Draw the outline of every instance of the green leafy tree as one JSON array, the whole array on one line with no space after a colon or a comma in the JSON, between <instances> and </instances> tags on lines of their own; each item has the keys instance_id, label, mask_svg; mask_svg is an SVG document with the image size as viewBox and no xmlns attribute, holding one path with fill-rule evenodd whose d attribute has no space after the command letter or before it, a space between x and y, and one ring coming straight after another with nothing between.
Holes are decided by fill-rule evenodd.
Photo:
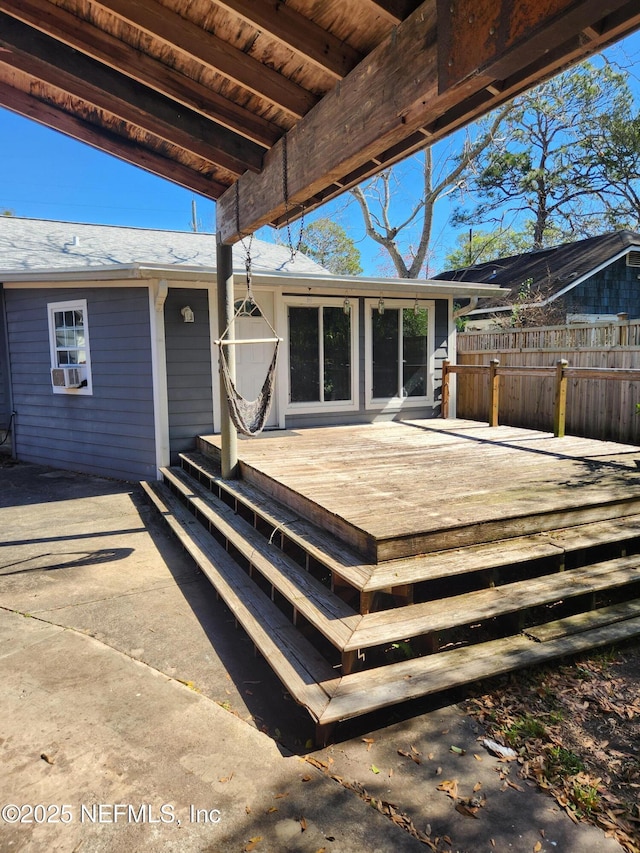
<instances>
[{"instance_id":1,"label":"green leafy tree","mask_svg":"<svg viewBox=\"0 0 640 853\"><path fill-rule=\"evenodd\" d=\"M445 258L445 269L459 269L494 260L498 258L511 256L527 250L530 246L530 238L525 234L509 229L496 228L496 231L472 231L460 234L456 241L456 248L450 251Z\"/></svg>"},{"instance_id":2,"label":"green leafy tree","mask_svg":"<svg viewBox=\"0 0 640 853\"><path fill-rule=\"evenodd\" d=\"M491 221L491 212L500 220L510 214L525 220L531 229L533 248L539 248L560 237L587 236L606 230L611 205L607 201L611 188L607 186L609 180L595 140L600 139L600 153L604 148L603 137L614 146L613 136L606 134L607 126L625 127L632 101L626 74L607 64L600 66L585 62L518 97L503 126L505 133L499 144L483 150L477 162L479 168L468 184L478 199L477 207L456 214L455 221L461 223Z\"/></svg>"},{"instance_id":3,"label":"green leafy tree","mask_svg":"<svg viewBox=\"0 0 640 853\"><path fill-rule=\"evenodd\" d=\"M637 230L640 224L640 112L633 117L629 119L619 115L604 115L593 130L589 142L596 156L597 167L600 171L603 179L602 200L605 205L607 219L613 228L626 227Z\"/></svg>"},{"instance_id":4,"label":"green leafy tree","mask_svg":"<svg viewBox=\"0 0 640 853\"><path fill-rule=\"evenodd\" d=\"M343 227L330 219L322 218L311 223L304 228L301 237L300 250L335 275L358 275L362 273L362 268L360 262L360 253L354 242L347 234Z\"/></svg>"}]
</instances>

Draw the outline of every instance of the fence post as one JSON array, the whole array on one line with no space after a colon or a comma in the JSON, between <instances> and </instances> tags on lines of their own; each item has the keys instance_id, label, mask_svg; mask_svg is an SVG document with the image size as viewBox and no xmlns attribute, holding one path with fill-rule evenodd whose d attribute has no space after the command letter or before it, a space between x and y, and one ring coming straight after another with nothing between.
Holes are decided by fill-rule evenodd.
<instances>
[{"instance_id":1,"label":"fence post","mask_svg":"<svg viewBox=\"0 0 640 853\"><path fill-rule=\"evenodd\" d=\"M442 364L442 392L441 413L441 417L445 419L449 417L449 401L450 387L449 383L450 377L450 373L449 368L450 364L450 360L444 360Z\"/></svg>"},{"instance_id":2,"label":"fence post","mask_svg":"<svg viewBox=\"0 0 640 853\"><path fill-rule=\"evenodd\" d=\"M617 313L618 325L618 346L628 346L629 317L628 313Z\"/></svg>"},{"instance_id":3,"label":"fence post","mask_svg":"<svg viewBox=\"0 0 640 853\"><path fill-rule=\"evenodd\" d=\"M490 383L489 392L490 396L489 411L489 426L494 427L498 426L499 398L499 386L500 378L497 372L499 364L499 359L490 359L490 364L489 379Z\"/></svg>"},{"instance_id":4,"label":"fence post","mask_svg":"<svg viewBox=\"0 0 640 853\"><path fill-rule=\"evenodd\" d=\"M567 380L564 371L568 365L568 361L564 359L559 359L556 364L555 391L554 416L554 437L565 437L566 408L567 386Z\"/></svg>"}]
</instances>

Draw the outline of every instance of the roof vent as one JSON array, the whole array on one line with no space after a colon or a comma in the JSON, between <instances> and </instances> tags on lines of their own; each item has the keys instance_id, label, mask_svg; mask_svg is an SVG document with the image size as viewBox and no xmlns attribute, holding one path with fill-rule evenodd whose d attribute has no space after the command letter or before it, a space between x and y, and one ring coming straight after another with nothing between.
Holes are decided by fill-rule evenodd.
<instances>
[{"instance_id":1,"label":"roof vent","mask_svg":"<svg viewBox=\"0 0 640 853\"><path fill-rule=\"evenodd\" d=\"M640 267L640 251L629 251L627 255L627 266L636 267Z\"/></svg>"}]
</instances>

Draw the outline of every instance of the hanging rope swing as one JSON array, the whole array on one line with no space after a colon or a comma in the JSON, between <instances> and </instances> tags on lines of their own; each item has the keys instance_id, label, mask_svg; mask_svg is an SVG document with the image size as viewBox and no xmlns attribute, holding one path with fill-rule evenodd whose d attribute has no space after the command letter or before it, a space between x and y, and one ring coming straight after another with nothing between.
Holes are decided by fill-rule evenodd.
<instances>
[{"instance_id":1,"label":"hanging rope swing","mask_svg":"<svg viewBox=\"0 0 640 853\"><path fill-rule=\"evenodd\" d=\"M216 343L219 348L219 364L226 395L230 417L238 432L247 436L254 436L260 433L266 425L274 394L278 351L282 340L257 304L251 290L251 247L254 234L250 234L248 247L241 236L240 241L245 253L245 259L247 294L235 311L229 324ZM273 355L261 391L255 400L250 401L243 397L238 390L232 373L227 350L228 346L274 343ZM235 328L235 320L242 316L250 316L255 314L255 308L272 332L273 337L246 339L229 338L230 329ZM294 248L291 234L288 179L287 146L287 134L282 137L282 159L283 193L288 240L292 263L301 247L304 228L304 207L302 211L298 243ZM241 235L240 223L239 182L235 183L235 193L236 231Z\"/></svg>"},{"instance_id":2,"label":"hanging rope swing","mask_svg":"<svg viewBox=\"0 0 640 853\"><path fill-rule=\"evenodd\" d=\"M248 248L241 238L241 243L245 252L245 259L247 294L234 311L233 317L216 343L219 348L219 367L225 390L230 417L237 431L246 436L255 436L263 430L267 422L274 394L278 351L281 339L256 302L251 289L251 269L252 265L251 250L253 235L250 235ZM256 400L248 400L240 394L233 377L228 355L228 346L259 344L274 343L273 355L261 390ZM256 311L261 316L274 337L241 339L229 337L230 331L235 328L235 322L239 317L256 315ZM239 234L239 220L238 185L236 182L236 215Z\"/></svg>"},{"instance_id":3,"label":"hanging rope swing","mask_svg":"<svg viewBox=\"0 0 640 853\"><path fill-rule=\"evenodd\" d=\"M219 363L231 419L239 433L248 436L254 436L260 433L266 425L274 394L276 368L279 345L282 341L259 308L249 289L248 294L235 312L232 320L216 343L219 347ZM227 346L274 343L273 355L261 390L256 400L250 401L241 395L236 386L231 372L227 351ZM246 339L232 339L228 337L229 332L238 316L247 316L247 309L250 305L251 312L256 307L273 333L273 337Z\"/></svg>"}]
</instances>

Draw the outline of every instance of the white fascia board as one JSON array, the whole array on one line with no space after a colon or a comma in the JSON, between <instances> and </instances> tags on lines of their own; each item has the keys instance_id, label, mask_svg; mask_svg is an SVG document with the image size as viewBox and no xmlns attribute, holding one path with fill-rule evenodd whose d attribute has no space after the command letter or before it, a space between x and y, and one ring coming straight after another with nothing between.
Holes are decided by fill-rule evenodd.
<instances>
[{"instance_id":1,"label":"white fascia board","mask_svg":"<svg viewBox=\"0 0 640 853\"><path fill-rule=\"evenodd\" d=\"M399 295L448 298L468 298L474 296L488 298L502 295L506 289L491 284L420 279L367 278L356 276L299 275L294 273L259 272L252 275L252 282L258 285L268 286L279 285L288 293L305 293L310 290L324 292L336 291L341 294L360 295L373 294L391 297ZM70 269L22 270L0 272L0 281L8 285L32 284L83 284L102 281L109 282L165 278L174 286L178 286L183 282L189 286L197 285L206 286L215 279L216 274L213 268L141 264L127 265L111 265ZM237 271L237 284L241 284L245 278L245 272Z\"/></svg>"},{"instance_id":2,"label":"white fascia board","mask_svg":"<svg viewBox=\"0 0 640 853\"><path fill-rule=\"evenodd\" d=\"M253 282L266 284L277 281L283 288L283 293L297 295L310 292L325 293L336 291L341 295L381 295L391 298L398 296L429 298L467 298L475 295L487 298L505 294L505 289L494 285L481 283L432 280L349 277L334 277L314 275L300 276L288 276L257 273L252 276Z\"/></svg>"}]
</instances>

